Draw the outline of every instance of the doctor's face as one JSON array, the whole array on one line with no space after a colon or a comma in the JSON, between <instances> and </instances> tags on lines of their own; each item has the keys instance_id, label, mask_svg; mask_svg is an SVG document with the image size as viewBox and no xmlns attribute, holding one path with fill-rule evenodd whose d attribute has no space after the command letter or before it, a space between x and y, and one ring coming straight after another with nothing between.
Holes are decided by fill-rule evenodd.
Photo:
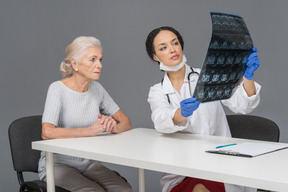
<instances>
[{"instance_id":1,"label":"doctor's face","mask_svg":"<svg viewBox=\"0 0 288 192\"><path fill-rule=\"evenodd\" d=\"M180 43L176 35L172 32L168 30L164 30L159 32L155 38L153 43L156 56L152 57L155 61L159 61L168 66L175 66L181 63L183 56L182 48Z\"/></svg>"}]
</instances>

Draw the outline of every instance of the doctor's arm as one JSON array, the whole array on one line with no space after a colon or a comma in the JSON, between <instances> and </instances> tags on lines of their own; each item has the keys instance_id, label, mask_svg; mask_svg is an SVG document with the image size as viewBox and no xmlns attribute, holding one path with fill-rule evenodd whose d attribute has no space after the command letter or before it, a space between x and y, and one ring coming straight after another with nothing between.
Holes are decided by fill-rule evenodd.
<instances>
[{"instance_id":1,"label":"doctor's arm","mask_svg":"<svg viewBox=\"0 0 288 192\"><path fill-rule=\"evenodd\" d=\"M177 125L186 120L187 120L187 118L183 116L182 117L181 111L181 107L177 109L172 120L173 120L174 124Z\"/></svg>"},{"instance_id":2,"label":"doctor's arm","mask_svg":"<svg viewBox=\"0 0 288 192\"><path fill-rule=\"evenodd\" d=\"M187 124L187 118L182 115L181 112L181 108L173 106L168 102L167 97L163 92L163 91L160 84L159 84L150 88L148 99L152 113L151 118L154 124L155 129L160 132L163 133L172 133L186 129L188 125ZM190 112L185 112L187 113L186 115Z\"/></svg>"},{"instance_id":3,"label":"doctor's arm","mask_svg":"<svg viewBox=\"0 0 288 192\"><path fill-rule=\"evenodd\" d=\"M259 105L260 101L260 93L261 87L258 83L254 81L254 73L258 68L260 66L260 62L258 57L257 54L257 48L253 48L253 52L248 56L246 65L247 65L246 71L244 73L243 80L240 84L240 85L236 87L233 94L230 99L222 101L222 103L235 113L237 113L246 114L251 112Z\"/></svg>"},{"instance_id":4,"label":"doctor's arm","mask_svg":"<svg viewBox=\"0 0 288 192\"><path fill-rule=\"evenodd\" d=\"M244 77L243 78L243 87L248 97L250 97L256 94L256 89L254 79L250 80L249 80Z\"/></svg>"},{"instance_id":5,"label":"doctor's arm","mask_svg":"<svg viewBox=\"0 0 288 192\"><path fill-rule=\"evenodd\" d=\"M184 121L185 120L190 116L194 114L192 113L199 107L200 103L196 98L192 97L190 98L185 99L180 102L180 108L177 109L174 115L173 120L174 124L177 125Z\"/></svg>"}]
</instances>

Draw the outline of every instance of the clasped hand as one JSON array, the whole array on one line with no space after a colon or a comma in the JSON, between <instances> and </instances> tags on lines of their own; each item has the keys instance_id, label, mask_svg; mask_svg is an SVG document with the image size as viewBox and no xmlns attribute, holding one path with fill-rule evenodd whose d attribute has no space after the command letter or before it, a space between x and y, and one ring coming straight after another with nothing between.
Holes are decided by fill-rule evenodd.
<instances>
[{"instance_id":1,"label":"clasped hand","mask_svg":"<svg viewBox=\"0 0 288 192\"><path fill-rule=\"evenodd\" d=\"M253 51L249 56L247 60L248 60L246 65L247 67L244 73L244 77L249 80L252 80L254 77L254 71L256 71L260 65L260 61L257 54L257 48L255 47L253 47Z\"/></svg>"},{"instance_id":2,"label":"clasped hand","mask_svg":"<svg viewBox=\"0 0 288 192\"><path fill-rule=\"evenodd\" d=\"M188 117L192 115L195 110L199 107L200 103L197 99L197 98L192 97L190 98L185 99L180 102L181 110L181 115L184 117Z\"/></svg>"},{"instance_id":3,"label":"clasped hand","mask_svg":"<svg viewBox=\"0 0 288 192\"><path fill-rule=\"evenodd\" d=\"M96 135L104 131L110 132L114 132L113 131L114 128L115 130L117 123L111 116L107 116L99 114L98 113L98 118L94 124L89 127L92 128L92 129L94 133L93 135Z\"/></svg>"}]
</instances>

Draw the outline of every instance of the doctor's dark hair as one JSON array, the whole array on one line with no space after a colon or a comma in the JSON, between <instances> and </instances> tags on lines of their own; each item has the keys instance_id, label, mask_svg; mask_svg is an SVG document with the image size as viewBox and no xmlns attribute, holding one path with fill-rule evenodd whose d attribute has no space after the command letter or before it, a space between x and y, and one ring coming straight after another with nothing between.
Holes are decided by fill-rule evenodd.
<instances>
[{"instance_id":1,"label":"doctor's dark hair","mask_svg":"<svg viewBox=\"0 0 288 192\"><path fill-rule=\"evenodd\" d=\"M157 28L151 31L147 37L146 42L146 50L149 57L154 61L153 57L155 54L155 50L154 45L153 43L155 38L161 31L166 30L170 31L176 35L179 41L183 51L184 47L184 43L183 39L181 35L177 30L172 27L168 26L163 26L158 28Z\"/></svg>"}]
</instances>

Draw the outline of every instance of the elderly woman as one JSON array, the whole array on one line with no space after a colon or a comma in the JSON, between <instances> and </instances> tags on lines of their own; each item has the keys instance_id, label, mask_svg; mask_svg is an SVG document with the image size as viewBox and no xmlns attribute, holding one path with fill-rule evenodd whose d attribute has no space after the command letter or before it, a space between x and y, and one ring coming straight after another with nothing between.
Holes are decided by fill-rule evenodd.
<instances>
[{"instance_id":1,"label":"elderly woman","mask_svg":"<svg viewBox=\"0 0 288 192\"><path fill-rule=\"evenodd\" d=\"M102 50L100 41L94 37L81 36L75 39L66 49L66 57L60 66L60 70L65 77L61 80L53 82L49 87L42 120L42 139L70 138L95 136L105 131L113 133L118 133L126 131L131 128L131 123L129 118L121 111L119 107L97 80L99 79L102 67ZM55 154L54 158L55 166L55 184L70 191L80 191L115 192L123 191L128 192L132 191L131 186L122 178L109 169L104 166L99 162L81 158ZM39 163L39 173L40 179L46 181L45 158L45 153L42 151Z\"/></svg>"},{"instance_id":2,"label":"elderly woman","mask_svg":"<svg viewBox=\"0 0 288 192\"><path fill-rule=\"evenodd\" d=\"M165 71L164 77L161 83L156 84L150 88L148 99L152 112L152 120L157 131L168 134L180 131L190 133L195 133L203 135L211 135L231 137L229 126L223 109L222 104L226 106L235 113L248 113L254 110L258 105L260 101L260 85L254 81L254 71L256 71L260 64L256 51L248 56L247 68L244 74L243 79L240 84L236 87L233 94L230 99L223 101L218 101L200 104L198 100L192 96L189 90L194 90L201 69L193 68L186 64L186 58L183 52L184 42L179 32L173 28L168 26L164 26L155 29L148 34L146 41L146 49L149 56L153 61L158 62L161 70ZM170 174L166 174L161 178L162 192L241 192L256 191L253 189L249 189L245 187L232 185L177 175ZM191 74L190 79L190 83L188 83L188 74Z\"/></svg>"}]
</instances>

